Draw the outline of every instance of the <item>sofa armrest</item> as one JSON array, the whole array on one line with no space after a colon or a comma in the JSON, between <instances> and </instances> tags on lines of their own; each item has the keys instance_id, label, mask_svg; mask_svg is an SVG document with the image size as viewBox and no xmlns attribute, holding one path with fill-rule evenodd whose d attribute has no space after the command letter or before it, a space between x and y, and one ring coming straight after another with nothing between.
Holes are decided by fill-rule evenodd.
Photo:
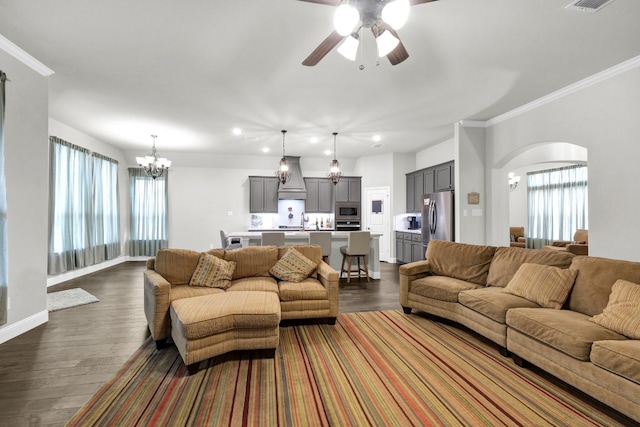
<instances>
[{"instance_id":1,"label":"sofa armrest","mask_svg":"<svg viewBox=\"0 0 640 427\"><path fill-rule=\"evenodd\" d=\"M575 255L588 255L588 245L586 244L569 244L566 246L566 250L571 253Z\"/></svg>"},{"instance_id":2,"label":"sofa armrest","mask_svg":"<svg viewBox=\"0 0 640 427\"><path fill-rule=\"evenodd\" d=\"M549 246L563 247L565 247L569 244L573 242L569 241L551 241L549 244Z\"/></svg>"},{"instance_id":3,"label":"sofa armrest","mask_svg":"<svg viewBox=\"0 0 640 427\"><path fill-rule=\"evenodd\" d=\"M401 265L399 268L400 296L400 304L404 307L408 307L408 294L411 282L420 278L425 277L430 274L430 266L429 261L425 260L418 261Z\"/></svg>"},{"instance_id":4,"label":"sofa armrest","mask_svg":"<svg viewBox=\"0 0 640 427\"><path fill-rule=\"evenodd\" d=\"M339 273L323 260L317 267L317 273L319 282L327 289L330 306L330 317L337 317L339 310Z\"/></svg>"},{"instance_id":5,"label":"sofa armrest","mask_svg":"<svg viewBox=\"0 0 640 427\"><path fill-rule=\"evenodd\" d=\"M143 274L144 278L144 310L151 335L156 341L168 338L170 334L170 322L169 313L171 284L158 273L154 270L145 270Z\"/></svg>"}]
</instances>

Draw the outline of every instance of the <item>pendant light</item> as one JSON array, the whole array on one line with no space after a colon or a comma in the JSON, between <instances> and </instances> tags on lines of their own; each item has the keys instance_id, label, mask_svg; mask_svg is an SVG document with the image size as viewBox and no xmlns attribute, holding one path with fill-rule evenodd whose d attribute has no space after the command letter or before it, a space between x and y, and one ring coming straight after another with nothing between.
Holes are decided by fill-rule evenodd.
<instances>
[{"instance_id":1,"label":"pendant light","mask_svg":"<svg viewBox=\"0 0 640 427\"><path fill-rule=\"evenodd\" d=\"M339 163L337 159L336 152L336 140L338 133L334 132L333 134L334 138L334 159L330 163L330 171L327 175L335 186L340 180L342 174L339 167Z\"/></svg>"},{"instance_id":2,"label":"pendant light","mask_svg":"<svg viewBox=\"0 0 640 427\"><path fill-rule=\"evenodd\" d=\"M146 175L151 177L151 178L155 179L163 175L166 170L171 166L171 161L165 158L160 158L155 146L155 141L156 135L151 135L153 142L152 149L149 154L144 157L136 157L136 160L139 166L142 167Z\"/></svg>"},{"instance_id":3,"label":"pendant light","mask_svg":"<svg viewBox=\"0 0 640 427\"><path fill-rule=\"evenodd\" d=\"M281 184L285 184L289 180L291 176L288 165L285 155L285 135L288 130L282 130L283 140L283 152L282 157L280 161L279 169L275 173L279 180Z\"/></svg>"}]
</instances>

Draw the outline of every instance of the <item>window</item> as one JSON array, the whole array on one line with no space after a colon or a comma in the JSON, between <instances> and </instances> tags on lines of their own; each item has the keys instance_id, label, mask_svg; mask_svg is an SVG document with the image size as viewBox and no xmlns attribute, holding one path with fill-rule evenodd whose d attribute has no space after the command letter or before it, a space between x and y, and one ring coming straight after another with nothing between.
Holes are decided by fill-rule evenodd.
<instances>
[{"instance_id":1,"label":"window","mask_svg":"<svg viewBox=\"0 0 640 427\"><path fill-rule=\"evenodd\" d=\"M159 249L168 247L167 216L167 175L154 179L146 175L142 169L136 168L129 168L130 181L131 229L130 256L155 256Z\"/></svg>"},{"instance_id":2,"label":"window","mask_svg":"<svg viewBox=\"0 0 640 427\"><path fill-rule=\"evenodd\" d=\"M588 181L587 166L581 165L560 168L529 173L527 182L529 211L528 247L539 248L548 244L552 240L571 240L576 229L588 229Z\"/></svg>"},{"instance_id":3,"label":"window","mask_svg":"<svg viewBox=\"0 0 640 427\"><path fill-rule=\"evenodd\" d=\"M118 208L117 161L105 157L60 139L52 136L50 140L51 175L50 186L50 229L48 273L55 274L84 267L116 257L120 254Z\"/></svg>"}]
</instances>

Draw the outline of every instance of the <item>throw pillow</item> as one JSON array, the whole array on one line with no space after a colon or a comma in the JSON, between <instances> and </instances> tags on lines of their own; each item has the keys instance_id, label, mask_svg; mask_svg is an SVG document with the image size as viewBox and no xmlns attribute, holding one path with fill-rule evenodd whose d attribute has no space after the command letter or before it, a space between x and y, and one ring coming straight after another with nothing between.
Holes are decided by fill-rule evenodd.
<instances>
[{"instance_id":1,"label":"throw pillow","mask_svg":"<svg viewBox=\"0 0 640 427\"><path fill-rule=\"evenodd\" d=\"M640 339L640 284L633 283L625 280L619 279L614 283L607 305L601 314L597 314L589 319L597 324L633 339Z\"/></svg>"},{"instance_id":2,"label":"throw pillow","mask_svg":"<svg viewBox=\"0 0 640 427\"><path fill-rule=\"evenodd\" d=\"M288 250L284 256L270 269L270 274L281 280L296 282L300 282L307 278L316 269L317 264L310 260L294 248Z\"/></svg>"},{"instance_id":3,"label":"throw pillow","mask_svg":"<svg viewBox=\"0 0 640 427\"><path fill-rule=\"evenodd\" d=\"M189 283L190 286L197 286L212 287L226 289L230 286L232 276L236 266L236 261L226 261L210 254L204 253L200 255L198 263Z\"/></svg>"},{"instance_id":4,"label":"throw pillow","mask_svg":"<svg viewBox=\"0 0 640 427\"><path fill-rule=\"evenodd\" d=\"M567 269L562 269L557 267L538 264L527 263L523 263L519 268L511 280L502 291L508 293L513 294L534 302L544 307L549 308L560 309L568 296L576 277L577 270Z\"/></svg>"}]
</instances>

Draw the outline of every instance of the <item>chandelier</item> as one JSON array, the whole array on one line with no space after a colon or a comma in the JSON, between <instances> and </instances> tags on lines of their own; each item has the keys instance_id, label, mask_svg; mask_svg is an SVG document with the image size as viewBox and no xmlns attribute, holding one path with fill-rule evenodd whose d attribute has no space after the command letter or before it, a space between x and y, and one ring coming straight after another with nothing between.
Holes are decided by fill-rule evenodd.
<instances>
[{"instance_id":1,"label":"chandelier","mask_svg":"<svg viewBox=\"0 0 640 427\"><path fill-rule=\"evenodd\" d=\"M282 153L283 151L282 157L280 161L279 168L275 173L279 180L281 184L285 184L291 177L291 173L289 171L287 160L285 156L285 138L286 130L282 130L283 142L283 148Z\"/></svg>"},{"instance_id":2,"label":"chandelier","mask_svg":"<svg viewBox=\"0 0 640 427\"><path fill-rule=\"evenodd\" d=\"M328 177L333 183L335 185L340 181L342 173L339 168L339 163L337 159L336 152L336 138L338 134L337 132L333 132L334 140L334 159L330 163L330 171L327 175Z\"/></svg>"},{"instance_id":3,"label":"chandelier","mask_svg":"<svg viewBox=\"0 0 640 427\"><path fill-rule=\"evenodd\" d=\"M152 149L149 154L144 157L136 157L137 164L142 168L146 175L151 177L151 178L155 179L163 175L166 170L171 166L171 161L165 158L160 158L155 146L155 140L158 135L151 135L153 142Z\"/></svg>"}]
</instances>

